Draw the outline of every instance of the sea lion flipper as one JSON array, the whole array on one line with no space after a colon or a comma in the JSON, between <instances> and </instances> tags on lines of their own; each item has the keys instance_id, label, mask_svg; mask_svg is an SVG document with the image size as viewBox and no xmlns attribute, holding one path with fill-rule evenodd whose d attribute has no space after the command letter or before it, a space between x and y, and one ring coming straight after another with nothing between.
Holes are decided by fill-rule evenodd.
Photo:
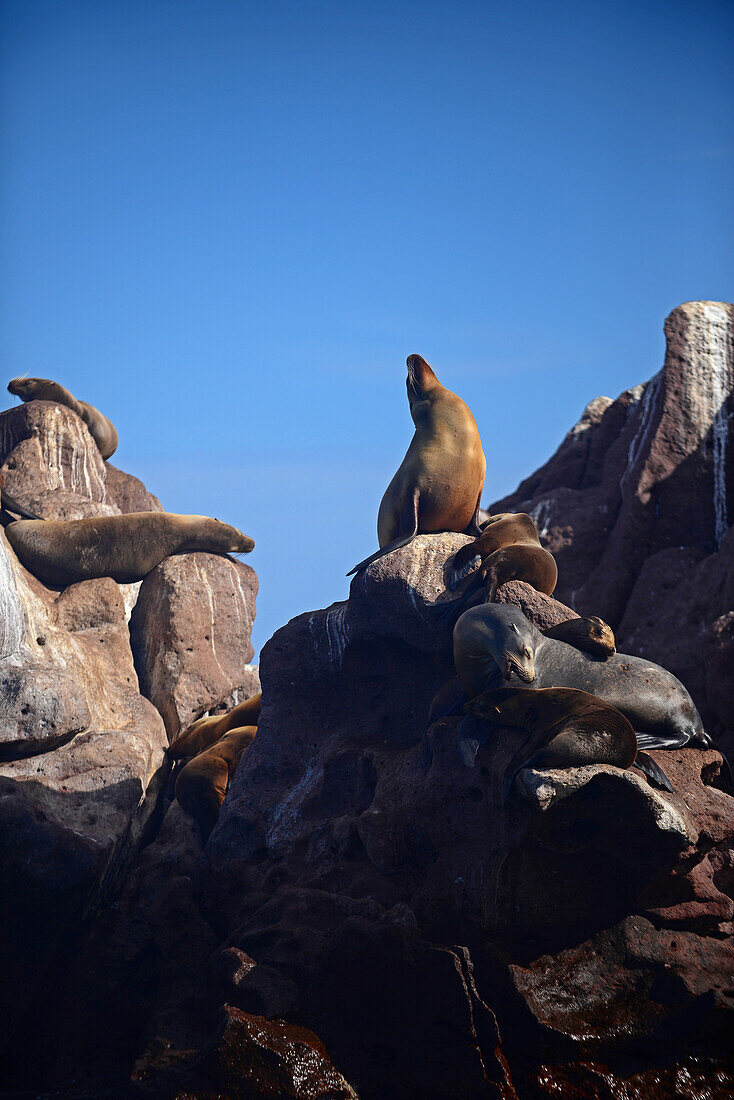
<instances>
[{"instance_id":1,"label":"sea lion flipper","mask_svg":"<svg viewBox=\"0 0 734 1100\"><path fill-rule=\"evenodd\" d=\"M477 723L471 715L467 715L463 720L458 732L458 746L460 755L463 763L470 768L474 767L478 750L480 746L480 741L477 737L471 736L470 732L472 724L476 727Z\"/></svg>"},{"instance_id":2,"label":"sea lion flipper","mask_svg":"<svg viewBox=\"0 0 734 1100\"><path fill-rule=\"evenodd\" d=\"M2 493L2 505L8 511L24 519L37 520L41 520L44 518L39 516L27 509L21 506L11 497L4 491Z\"/></svg>"},{"instance_id":3,"label":"sea lion flipper","mask_svg":"<svg viewBox=\"0 0 734 1100\"><path fill-rule=\"evenodd\" d=\"M345 576L349 576L360 571L389 553L406 545L412 541L418 533L419 523L419 490L416 486L413 492L411 500L404 509L406 520L405 527L411 526L410 532L393 540L354 567Z\"/></svg>"},{"instance_id":4,"label":"sea lion flipper","mask_svg":"<svg viewBox=\"0 0 734 1100\"><path fill-rule=\"evenodd\" d=\"M638 749L636 757L632 766L643 772L649 780L653 780L654 784L669 792L673 793L673 788L669 780L660 766L646 753Z\"/></svg>"},{"instance_id":5,"label":"sea lion flipper","mask_svg":"<svg viewBox=\"0 0 734 1100\"><path fill-rule=\"evenodd\" d=\"M474 514L466 530L466 534L479 536L484 532L479 519L481 510L481 490L477 502Z\"/></svg>"}]
</instances>

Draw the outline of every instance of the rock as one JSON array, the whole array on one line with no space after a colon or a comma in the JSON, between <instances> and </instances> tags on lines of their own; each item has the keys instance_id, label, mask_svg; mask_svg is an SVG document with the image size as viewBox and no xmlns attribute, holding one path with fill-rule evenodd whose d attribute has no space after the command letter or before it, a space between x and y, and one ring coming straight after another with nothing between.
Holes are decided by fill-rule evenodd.
<instances>
[{"instance_id":1,"label":"rock","mask_svg":"<svg viewBox=\"0 0 734 1100\"><path fill-rule=\"evenodd\" d=\"M218 704L243 683L243 673L254 652L250 642L257 589L257 576L250 567L223 556L203 553L192 553L168 558L144 579L130 623L131 640L142 693L152 701L163 717L170 741L195 719Z\"/></svg>"},{"instance_id":2,"label":"rock","mask_svg":"<svg viewBox=\"0 0 734 1100\"><path fill-rule=\"evenodd\" d=\"M703 656L704 661L706 700L711 711L721 724L729 728L734 728L734 611L730 611L713 621L704 637Z\"/></svg>"},{"instance_id":3,"label":"rock","mask_svg":"<svg viewBox=\"0 0 734 1100\"><path fill-rule=\"evenodd\" d=\"M106 462L105 467L105 476L107 495L122 513L126 513L142 511L164 511L163 507L157 497L150 493L139 479Z\"/></svg>"},{"instance_id":4,"label":"rock","mask_svg":"<svg viewBox=\"0 0 734 1100\"><path fill-rule=\"evenodd\" d=\"M3 1009L14 1021L37 992L46 970L73 934L93 898L113 889L150 815L164 759L165 732L159 714L138 692L121 592L111 580L83 582L59 596L30 581L0 534L0 596L8 616L5 623L6 655L0 664L0 704L4 718L0 770L1 866L3 879L1 966Z\"/></svg>"},{"instance_id":5,"label":"rock","mask_svg":"<svg viewBox=\"0 0 734 1100\"><path fill-rule=\"evenodd\" d=\"M734 535L729 526L734 513L734 447L732 443L732 389L734 385L734 305L695 301L676 308L664 322L667 343L664 367L649 382L624 392L614 403L603 397L590 404L549 462L519 485L517 491L492 506L491 511L528 511L537 522L542 542L556 557L559 569L558 597L583 614L600 614L616 631L618 648L663 664L676 674L689 689L706 722L730 749L734 749L734 709L714 704L726 696L729 670L704 660L704 651L712 655L711 625L734 607Z\"/></svg>"},{"instance_id":6,"label":"rock","mask_svg":"<svg viewBox=\"0 0 734 1100\"><path fill-rule=\"evenodd\" d=\"M243 671L242 683L236 688L222 701L210 709L209 713L214 715L229 713L234 707L260 693L261 689L258 665L246 665Z\"/></svg>"},{"instance_id":7,"label":"rock","mask_svg":"<svg viewBox=\"0 0 734 1100\"><path fill-rule=\"evenodd\" d=\"M147 490L141 481L104 461L84 421L68 408L46 401L30 401L0 413L0 473L7 491L18 503L46 519L75 519L98 515L112 515L134 511L161 511L162 507L157 498Z\"/></svg>"},{"instance_id":8,"label":"rock","mask_svg":"<svg viewBox=\"0 0 734 1100\"><path fill-rule=\"evenodd\" d=\"M190 1052L162 1050L139 1063L133 1078L137 1084L159 1095L160 1082L188 1076L194 1078L175 1094L177 1100L207 1100L213 1095L229 1097L233 1100L269 1100L274 1097L296 1100L357 1100L357 1094L333 1065L325 1048L317 1036L307 1029L281 1021L270 1021L228 1005L223 1010L219 1034L210 1053L189 1070Z\"/></svg>"}]
</instances>

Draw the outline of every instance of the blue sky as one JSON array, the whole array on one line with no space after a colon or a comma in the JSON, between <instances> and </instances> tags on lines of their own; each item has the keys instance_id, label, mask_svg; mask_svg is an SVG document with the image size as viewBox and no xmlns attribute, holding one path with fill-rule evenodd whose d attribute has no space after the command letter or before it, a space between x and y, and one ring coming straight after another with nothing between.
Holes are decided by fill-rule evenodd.
<instances>
[{"instance_id":1,"label":"blue sky","mask_svg":"<svg viewBox=\"0 0 734 1100\"><path fill-rule=\"evenodd\" d=\"M375 548L378 503L413 434L404 389L406 355L419 351L476 413L488 462L485 503L499 498L548 457L589 399L645 380L662 364L664 316L684 300L733 298L734 4L727 2L406 2L190 0L5 0L0 14L2 86L0 242L0 349L7 378L22 372L55 378L114 418L121 437L115 463L141 477L171 511L208 513L239 526L257 540L249 560L261 578L254 643L259 647L288 617L346 596L346 570Z\"/></svg>"}]
</instances>

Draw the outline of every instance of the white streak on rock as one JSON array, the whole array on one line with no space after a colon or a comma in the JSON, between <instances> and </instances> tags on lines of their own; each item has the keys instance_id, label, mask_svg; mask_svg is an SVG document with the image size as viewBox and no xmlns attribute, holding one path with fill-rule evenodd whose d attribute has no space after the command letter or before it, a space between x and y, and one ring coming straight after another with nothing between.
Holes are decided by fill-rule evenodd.
<instances>
[{"instance_id":1,"label":"white streak on rock","mask_svg":"<svg viewBox=\"0 0 734 1100\"><path fill-rule=\"evenodd\" d=\"M25 633L25 619L23 609L17 588L15 573L9 555L9 551L3 535L0 539L0 658L5 659L18 651L22 644Z\"/></svg>"},{"instance_id":2,"label":"white streak on rock","mask_svg":"<svg viewBox=\"0 0 734 1100\"><path fill-rule=\"evenodd\" d=\"M661 369L646 385L640 408L640 420L636 431L629 445L627 463L626 468L620 480L620 488L624 491L635 466L649 435L654 418L653 413L655 407L657 395L660 389L663 378L663 373Z\"/></svg>"}]
</instances>

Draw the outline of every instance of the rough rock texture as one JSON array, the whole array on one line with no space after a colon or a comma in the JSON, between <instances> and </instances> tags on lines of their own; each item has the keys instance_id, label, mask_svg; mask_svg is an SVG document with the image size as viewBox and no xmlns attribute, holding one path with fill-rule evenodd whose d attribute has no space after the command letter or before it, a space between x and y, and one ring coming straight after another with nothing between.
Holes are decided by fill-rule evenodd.
<instances>
[{"instance_id":1,"label":"rough rock texture","mask_svg":"<svg viewBox=\"0 0 734 1100\"><path fill-rule=\"evenodd\" d=\"M105 926L105 916L116 905L145 836L158 828L169 769L164 752L167 738L162 715L140 691L132 653L128 623L140 584L120 586L108 577L76 584L59 591L46 588L18 562L4 534L0 532L0 871L3 885L0 895L0 1004L3 1020L4 1073L25 1087L42 1062L33 1015L59 1013L59 1035L66 1019L74 1031L76 1001L60 1006L78 951ZM139 480L104 463L84 423L69 410L49 402L31 402L0 414L0 460L6 490L29 508L49 518L70 518L162 507ZM255 585L252 581L247 596L248 619L238 618L236 653L243 659L217 689L216 699L257 679L247 664ZM190 600L195 607L200 588L210 591L210 576L239 574L244 568L223 559L205 567L203 585L198 579L199 562L190 578ZM191 647L203 670L216 661L216 633L208 643L193 621ZM176 834L176 862L180 864L186 831L196 827L181 819ZM155 628L172 633L159 612ZM158 642L159 660L165 664L165 643ZM179 573L187 568L184 555L176 561ZM81 1053L73 1073L86 1062Z\"/></svg>"},{"instance_id":2,"label":"rough rock texture","mask_svg":"<svg viewBox=\"0 0 734 1100\"><path fill-rule=\"evenodd\" d=\"M251 567L222 556L198 552L167 558L143 580L130 623L131 639L142 692L153 702L163 717L170 740L194 720L218 704L243 683L245 671L254 652L249 639L256 610L257 576Z\"/></svg>"},{"instance_id":3,"label":"rough rock texture","mask_svg":"<svg viewBox=\"0 0 734 1100\"><path fill-rule=\"evenodd\" d=\"M601 397L592 402L551 459L517 488L516 492L492 505L491 511L520 510L529 512L537 523L543 544L555 554L559 568L558 596L582 614L599 614L614 627L620 648L665 664L686 683L710 728L734 749L734 710L722 715L709 701L726 690L725 681L714 684L714 672L706 671L703 654L712 623L734 608L734 539L729 526L734 513L734 450L731 423L734 376L734 305L695 301L676 308L665 321L667 348L663 368L648 382L624 393L615 401Z\"/></svg>"},{"instance_id":4,"label":"rough rock texture","mask_svg":"<svg viewBox=\"0 0 734 1100\"><path fill-rule=\"evenodd\" d=\"M138 839L153 805L145 796L155 789L166 740L162 720L152 705L140 695L131 653L123 598L118 586L109 579L80 583L60 594L43 589L17 562L4 536L0 534L0 570L5 644L0 665L0 817L0 863L3 880L1 960L3 1011L14 1021L26 1006L56 952L60 951L96 890L108 889L124 867L127 851Z\"/></svg>"}]
</instances>

